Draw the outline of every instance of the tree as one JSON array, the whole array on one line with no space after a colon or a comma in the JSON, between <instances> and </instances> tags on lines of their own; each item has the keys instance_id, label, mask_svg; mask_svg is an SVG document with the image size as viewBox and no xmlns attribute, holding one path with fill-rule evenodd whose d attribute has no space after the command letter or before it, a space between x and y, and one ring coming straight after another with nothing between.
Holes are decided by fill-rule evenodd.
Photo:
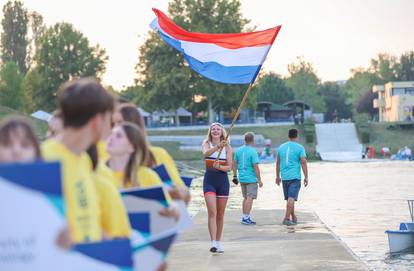
<instances>
[{"instance_id":1,"label":"tree","mask_svg":"<svg viewBox=\"0 0 414 271\"><path fill-rule=\"evenodd\" d=\"M287 84L293 91L296 99L301 100L305 102L311 106L314 112L325 112L325 103L320 93L320 80L317 76L313 67L311 63L305 61L303 58L299 57L296 63L289 64L288 67L289 76L287 79Z\"/></svg>"},{"instance_id":2,"label":"tree","mask_svg":"<svg viewBox=\"0 0 414 271\"><path fill-rule=\"evenodd\" d=\"M30 29L29 42L28 51L27 64L29 68L34 65L33 64L34 60L33 59L36 53L38 46L39 40L41 36L45 31L46 27L43 22L43 18L42 15L34 11L29 14L29 24L30 26L29 31Z\"/></svg>"},{"instance_id":3,"label":"tree","mask_svg":"<svg viewBox=\"0 0 414 271\"><path fill-rule=\"evenodd\" d=\"M396 72L395 70L398 64L396 57L388 54L383 53L378 55L379 56L375 59L371 59L371 64L369 69L368 70L371 74L375 74L376 76L377 82L382 84L386 83L390 81L394 81L397 79Z\"/></svg>"},{"instance_id":4,"label":"tree","mask_svg":"<svg viewBox=\"0 0 414 271\"><path fill-rule=\"evenodd\" d=\"M150 33L149 37L140 49L140 59L137 66L138 82L143 86L145 95L142 99L152 110L159 109L173 110L181 106L189 106L194 96L199 95L207 97L208 102L214 110L219 111L224 110L228 111L234 109L238 106L247 87L245 86L222 84L203 78L191 70L177 51L164 43L156 33ZM241 5L239 0L175 0L169 3L169 14L176 24L190 31L217 33L235 33L243 31L248 21L242 17L240 9ZM254 96L249 98L249 105L254 106Z\"/></svg>"},{"instance_id":5,"label":"tree","mask_svg":"<svg viewBox=\"0 0 414 271\"><path fill-rule=\"evenodd\" d=\"M344 87L344 92L346 96L347 100L347 104L350 104L355 112L358 104L361 98L367 91L371 91L372 85L382 82L376 75L362 68L352 69L352 78L348 79Z\"/></svg>"},{"instance_id":6,"label":"tree","mask_svg":"<svg viewBox=\"0 0 414 271\"><path fill-rule=\"evenodd\" d=\"M369 114L371 118L378 113L378 110L374 108L373 107L373 101L377 96L377 94L372 92L371 90L368 90L361 96L357 104L356 111L361 114L364 113L365 113Z\"/></svg>"},{"instance_id":7,"label":"tree","mask_svg":"<svg viewBox=\"0 0 414 271\"><path fill-rule=\"evenodd\" d=\"M38 68L33 68L27 72L24 78L23 85L24 95L25 101L23 111L26 113L31 113L37 111L41 106L40 102L44 99L41 99L42 95L42 91L46 88L46 83L43 77L39 72Z\"/></svg>"},{"instance_id":8,"label":"tree","mask_svg":"<svg viewBox=\"0 0 414 271\"><path fill-rule=\"evenodd\" d=\"M87 38L70 24L66 23L59 23L49 28L45 32L39 39L38 48L34 59L36 62L36 71L42 79L42 83L38 82L42 87L33 90L33 98L36 107L51 111L55 108L55 96L61 84L72 78L90 76L99 78L105 70L105 63L107 59L104 50L98 46L91 46Z\"/></svg>"},{"instance_id":9,"label":"tree","mask_svg":"<svg viewBox=\"0 0 414 271\"><path fill-rule=\"evenodd\" d=\"M294 99L294 94L292 90L287 86L285 81L278 75L273 72L266 74L258 79L257 85L255 86L253 91L256 95L256 101L265 101L274 103L278 104L282 104L291 100Z\"/></svg>"},{"instance_id":10,"label":"tree","mask_svg":"<svg viewBox=\"0 0 414 271\"><path fill-rule=\"evenodd\" d=\"M325 118L328 120L333 121L335 114L339 119L344 118L351 118L352 114L350 106L346 104L346 99L342 89L337 83L333 82L325 82L321 85L320 92L326 105L326 109Z\"/></svg>"},{"instance_id":11,"label":"tree","mask_svg":"<svg viewBox=\"0 0 414 271\"><path fill-rule=\"evenodd\" d=\"M130 86L119 92L119 96L124 99L125 99L138 106L142 106L140 107L146 106L142 103L143 91L144 91L143 87L139 85L134 85L136 86Z\"/></svg>"},{"instance_id":12,"label":"tree","mask_svg":"<svg viewBox=\"0 0 414 271\"><path fill-rule=\"evenodd\" d=\"M399 62L396 68L396 72L398 80L405 81L410 81L414 80L414 51L410 51L401 55L399 59Z\"/></svg>"},{"instance_id":13,"label":"tree","mask_svg":"<svg viewBox=\"0 0 414 271\"><path fill-rule=\"evenodd\" d=\"M27 9L25 9L22 2L18 1L8 1L3 7L2 31L1 36L1 56L3 63L11 61L16 63L21 73L25 74L27 70L27 47L29 42L27 37L29 16Z\"/></svg>"},{"instance_id":14,"label":"tree","mask_svg":"<svg viewBox=\"0 0 414 271\"><path fill-rule=\"evenodd\" d=\"M3 64L0 71L0 103L5 106L12 108L16 110L20 110L23 105L24 101L23 94L23 82L24 76L20 72L18 67L15 63L10 61Z\"/></svg>"}]
</instances>

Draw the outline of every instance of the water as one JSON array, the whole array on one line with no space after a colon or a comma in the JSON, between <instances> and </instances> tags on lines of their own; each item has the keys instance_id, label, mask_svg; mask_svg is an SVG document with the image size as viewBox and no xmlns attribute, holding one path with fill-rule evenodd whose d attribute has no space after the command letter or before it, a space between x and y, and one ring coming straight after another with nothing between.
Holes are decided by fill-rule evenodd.
<instances>
[{"instance_id":1,"label":"water","mask_svg":"<svg viewBox=\"0 0 414 271\"><path fill-rule=\"evenodd\" d=\"M297 206L298 210L310 210L316 212L323 222L372 270L414 270L414 251L406 253L390 255L388 251L388 240L384 231L388 229L398 229L400 221L410 221L406 199L414 199L414 162L383 162L361 163L309 163L310 179L310 185L306 188L302 188ZM264 182L264 187L259 193L259 199L254 203L254 208L269 209L279 209L284 208L284 202L282 198L282 190L274 184L275 172L274 165L261 165L262 178ZM192 189L193 200L190 206L190 212L194 214L204 206L202 194L202 178L197 178ZM240 189L232 185L228 208L233 209L240 209L241 196Z\"/></svg>"}]
</instances>

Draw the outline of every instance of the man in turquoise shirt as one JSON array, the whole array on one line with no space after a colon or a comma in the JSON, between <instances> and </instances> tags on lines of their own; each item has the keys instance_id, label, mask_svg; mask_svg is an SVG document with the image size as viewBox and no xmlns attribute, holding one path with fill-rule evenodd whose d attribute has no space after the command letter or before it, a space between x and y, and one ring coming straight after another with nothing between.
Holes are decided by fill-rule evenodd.
<instances>
[{"instance_id":1,"label":"man in turquoise shirt","mask_svg":"<svg viewBox=\"0 0 414 271\"><path fill-rule=\"evenodd\" d=\"M301 167L304 175L304 186L308 186L308 174L305 148L297 142L298 132L296 129L289 129L289 141L283 144L278 148L276 164L276 184L279 186L282 181L283 187L284 197L287 202L286 212L283 224L288 226L297 224L297 218L294 212L294 205L297 200L301 184Z\"/></svg>"},{"instance_id":2,"label":"man in turquoise shirt","mask_svg":"<svg viewBox=\"0 0 414 271\"><path fill-rule=\"evenodd\" d=\"M253 200L257 199L258 189L258 184L261 188L263 185L260 175L259 165L259 157L257 152L254 147L254 134L250 132L245 134L245 144L236 151L234 156L233 163L233 169L234 175L233 182L237 183L237 174L239 171L239 176L238 180L240 181L243 197L243 209L242 224L249 225L254 225L257 223L250 219L250 213L252 208Z\"/></svg>"}]
</instances>

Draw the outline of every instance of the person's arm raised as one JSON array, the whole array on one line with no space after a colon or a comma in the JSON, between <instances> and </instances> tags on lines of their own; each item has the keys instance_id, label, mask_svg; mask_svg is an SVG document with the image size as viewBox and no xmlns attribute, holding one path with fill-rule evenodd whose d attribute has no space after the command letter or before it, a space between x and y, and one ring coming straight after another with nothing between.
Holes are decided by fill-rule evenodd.
<instances>
[{"instance_id":1,"label":"person's arm raised","mask_svg":"<svg viewBox=\"0 0 414 271\"><path fill-rule=\"evenodd\" d=\"M228 172L232 170L234 168L232 167L233 161L233 154L232 149L231 147L227 145L226 147L227 161L227 165L224 166L220 165L219 161L214 162L213 167L218 170L225 172Z\"/></svg>"},{"instance_id":2,"label":"person's arm raised","mask_svg":"<svg viewBox=\"0 0 414 271\"><path fill-rule=\"evenodd\" d=\"M204 157L208 157L212 155L214 152L219 151L220 145L212 146L214 147L210 148L210 145L208 141L206 140L205 139L202 145L202 149L203 155Z\"/></svg>"}]
</instances>

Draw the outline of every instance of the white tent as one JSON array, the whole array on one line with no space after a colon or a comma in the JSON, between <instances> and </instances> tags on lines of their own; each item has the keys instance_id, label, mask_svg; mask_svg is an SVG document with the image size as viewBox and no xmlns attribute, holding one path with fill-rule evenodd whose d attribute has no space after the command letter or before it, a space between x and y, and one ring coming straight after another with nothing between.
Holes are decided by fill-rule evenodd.
<instances>
[{"instance_id":1,"label":"white tent","mask_svg":"<svg viewBox=\"0 0 414 271\"><path fill-rule=\"evenodd\" d=\"M141 108L139 107L137 107L137 109L141 115L145 118L146 117L150 117L150 113L148 112L147 112Z\"/></svg>"},{"instance_id":2,"label":"white tent","mask_svg":"<svg viewBox=\"0 0 414 271\"><path fill-rule=\"evenodd\" d=\"M37 111L31 114L32 117L34 118L48 122L52 117L52 115L44 111L38 110L40 111Z\"/></svg>"}]
</instances>

